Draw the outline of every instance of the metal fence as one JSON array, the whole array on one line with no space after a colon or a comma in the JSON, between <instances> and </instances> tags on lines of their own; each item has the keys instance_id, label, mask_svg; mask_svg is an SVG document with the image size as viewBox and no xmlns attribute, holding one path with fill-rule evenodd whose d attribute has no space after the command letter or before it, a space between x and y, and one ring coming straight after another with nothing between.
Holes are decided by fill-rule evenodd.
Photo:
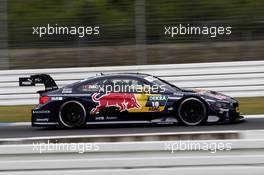
<instances>
[{"instance_id":1,"label":"metal fence","mask_svg":"<svg viewBox=\"0 0 264 175\"><path fill-rule=\"evenodd\" d=\"M0 69L33 69L67 67L80 67L126 65L163 64L195 63L208 62L245 61L262 60L264 55L263 47L264 43L264 13L263 9L264 1L232 1L228 0L214 1L207 0L203 1L165 0L132 0L128 1L114 0L80 0L76 1L66 0L55 1L51 0L40 1L32 0L23 1L19 0L0 0ZM64 35L52 35L40 37L33 34L32 27L47 26L46 24L62 26L100 26L100 35L83 37ZM194 26L228 26L232 27L232 34L213 37L206 35L179 35L173 38L165 34L164 26L176 26L180 24Z\"/></svg>"},{"instance_id":2,"label":"metal fence","mask_svg":"<svg viewBox=\"0 0 264 175\"><path fill-rule=\"evenodd\" d=\"M38 101L38 94L35 92L44 88L44 87L40 85L35 87L18 87L18 78L22 76L27 76L32 74L45 73L50 74L55 80L59 87L66 85L73 82L93 76L101 72L107 73L122 72L136 72L152 74L160 77L182 88L204 88L219 91L228 95L239 97L260 96L264 96L264 61L248 61L244 62L230 62L208 63L177 64L154 65L126 66L102 67L65 68L53 69L37 69L0 71L0 105L36 104Z\"/></svg>"}]
</instances>

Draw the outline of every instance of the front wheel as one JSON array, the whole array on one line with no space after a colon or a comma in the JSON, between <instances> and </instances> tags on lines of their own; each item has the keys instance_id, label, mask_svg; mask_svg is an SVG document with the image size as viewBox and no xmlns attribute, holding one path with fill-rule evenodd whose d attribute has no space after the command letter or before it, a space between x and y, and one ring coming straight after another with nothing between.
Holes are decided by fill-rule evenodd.
<instances>
[{"instance_id":1,"label":"front wheel","mask_svg":"<svg viewBox=\"0 0 264 175\"><path fill-rule=\"evenodd\" d=\"M205 104L200 100L196 98L187 98L180 103L178 110L178 118L179 122L184 124L187 125L193 126L198 125L202 123L207 119L206 108Z\"/></svg>"},{"instance_id":2,"label":"front wheel","mask_svg":"<svg viewBox=\"0 0 264 175\"><path fill-rule=\"evenodd\" d=\"M78 128L82 126L85 123L86 119L86 111L84 107L80 102L76 101L66 101L66 102L62 104L59 110L59 121L62 126L68 128Z\"/></svg>"}]
</instances>

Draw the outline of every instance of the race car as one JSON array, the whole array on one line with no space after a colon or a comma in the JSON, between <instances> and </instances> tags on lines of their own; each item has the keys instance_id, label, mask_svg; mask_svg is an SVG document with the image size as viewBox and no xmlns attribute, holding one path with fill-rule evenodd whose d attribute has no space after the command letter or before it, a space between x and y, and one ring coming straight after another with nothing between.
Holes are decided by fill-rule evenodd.
<instances>
[{"instance_id":1,"label":"race car","mask_svg":"<svg viewBox=\"0 0 264 175\"><path fill-rule=\"evenodd\" d=\"M216 123L220 123L241 121L245 118L239 114L239 103L233 98L214 91L199 89L190 90L180 88L158 77L147 74L135 73L116 73L112 74L100 74L60 88L59 89L52 77L46 74L40 74L19 78L19 86L34 86L37 84L44 84L45 90L39 92L39 104L32 111L32 126L51 126L56 125L68 128L79 128L89 124L122 123L147 123L170 124L177 123L194 126L212 122Z\"/></svg>"}]
</instances>

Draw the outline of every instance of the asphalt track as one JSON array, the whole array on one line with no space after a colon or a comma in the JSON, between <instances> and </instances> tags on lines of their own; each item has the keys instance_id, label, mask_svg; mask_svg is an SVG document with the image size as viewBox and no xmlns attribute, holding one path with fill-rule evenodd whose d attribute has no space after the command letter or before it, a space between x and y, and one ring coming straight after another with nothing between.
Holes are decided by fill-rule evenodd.
<instances>
[{"instance_id":1,"label":"asphalt track","mask_svg":"<svg viewBox=\"0 0 264 175\"><path fill-rule=\"evenodd\" d=\"M16 138L37 137L60 136L67 136L72 135L70 136L85 135L105 135L128 134L160 133L173 132L191 132L214 131L221 131L252 130L264 130L264 115L260 116L254 117L246 117L246 121L241 123L231 124L212 125L196 126L195 127L191 126L160 125L136 124L138 125L97 125L89 126L83 129L75 129L71 130L55 128L34 128L29 125L0 125L0 138Z\"/></svg>"}]
</instances>

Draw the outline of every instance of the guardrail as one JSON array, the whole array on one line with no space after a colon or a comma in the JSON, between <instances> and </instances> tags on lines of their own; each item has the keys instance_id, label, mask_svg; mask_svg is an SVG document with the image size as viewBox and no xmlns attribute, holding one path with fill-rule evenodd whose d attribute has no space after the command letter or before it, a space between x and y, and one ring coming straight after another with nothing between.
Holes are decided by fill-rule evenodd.
<instances>
[{"instance_id":1,"label":"guardrail","mask_svg":"<svg viewBox=\"0 0 264 175\"><path fill-rule=\"evenodd\" d=\"M263 130L255 131L228 131L208 132L213 135L224 134L238 134L237 138L233 139L191 140L181 140L170 136L181 134L180 133L154 134L148 134L149 139L142 141L131 141L115 142L104 140L103 142L91 141L87 142L82 138L78 136L67 136L70 140L65 140L65 137L60 138L42 137L29 138L1 139L3 141L0 145L0 172L11 174L47 174L46 171L58 174L80 174L72 171L83 171L81 174L88 174L94 172L98 174L105 174L106 170L112 172L118 170L120 174L146 174L144 168L150 173L160 171L155 174L175 174L181 168L187 167L192 169L203 168L211 168L214 172L208 174L215 172L219 172L223 173L223 167L230 167L226 174L257 174L261 174L264 169L263 165L264 161L264 147ZM181 135L206 134L202 132L186 132ZM130 134L126 137L141 137L142 133L133 135ZM152 141L153 136L163 136L158 140ZM126 172L129 170L133 170L138 173ZM233 168L239 168L239 172ZM193 174L193 169L192 172L184 174ZM113 137L120 137L120 134ZM14 141L16 144L9 144ZM220 171L215 171L218 167ZM99 171L105 170L103 173ZM78 140L71 140L74 138ZM247 173L243 170L247 170Z\"/></svg>"},{"instance_id":2,"label":"guardrail","mask_svg":"<svg viewBox=\"0 0 264 175\"><path fill-rule=\"evenodd\" d=\"M198 167L227 166L225 165L243 167L263 165L264 161L263 146L264 140L206 140L194 141L176 141L140 142L106 143L72 143L60 145L52 143L38 143L27 145L0 145L0 171L9 172L35 171L39 172L44 171L56 172L58 173L62 170L70 171L73 170L83 170L87 171L92 169L96 171L103 169L107 169L111 171L118 169L122 170L131 169L137 169L142 174L142 168L155 169L162 169L180 167ZM229 144L228 149L222 149Z\"/></svg>"},{"instance_id":3,"label":"guardrail","mask_svg":"<svg viewBox=\"0 0 264 175\"><path fill-rule=\"evenodd\" d=\"M44 88L42 86L30 87L18 87L18 78L22 76L26 76L39 73L46 73L51 75L55 80L59 87L61 87L73 82L93 76L101 72L105 73L124 72L135 72L146 73L158 76L182 88L204 88L217 91L236 97L264 96L264 61L245 61L243 62L229 62L207 63L177 64L151 65L129 66L99 67L66 68L50 69L40 69L18 70L8 70L0 71L0 105L36 104L38 101L38 96L35 92Z\"/></svg>"}]
</instances>

